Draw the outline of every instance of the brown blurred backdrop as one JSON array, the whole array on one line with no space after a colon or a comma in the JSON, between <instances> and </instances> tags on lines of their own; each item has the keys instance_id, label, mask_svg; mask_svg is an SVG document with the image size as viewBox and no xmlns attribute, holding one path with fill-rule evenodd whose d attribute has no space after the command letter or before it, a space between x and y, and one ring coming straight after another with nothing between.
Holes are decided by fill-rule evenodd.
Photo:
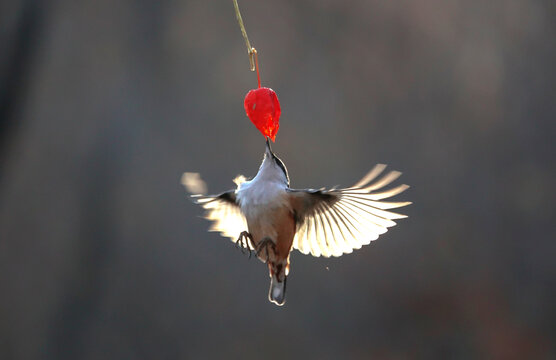
<instances>
[{"instance_id":1,"label":"brown blurred backdrop","mask_svg":"<svg viewBox=\"0 0 556 360\"><path fill-rule=\"evenodd\" d=\"M192 358L283 359L289 358L342 359L547 359L556 357L556 242L555 219L556 9L554 1L501 0L347 1L240 1L250 41L259 50L262 82L277 91L282 107L281 127L274 149L289 168L293 188L350 185L378 162L404 172L401 180L413 187L398 198L415 202L406 211L410 217L369 246L338 259L313 258L293 252L287 304L281 309L267 302L268 276L264 265L241 255L229 241L205 230L209 228L178 182L183 171L201 171L212 193L229 189L236 174L255 175L262 156L265 141L244 115L243 96L256 84L230 1L42 1L6 0L0 4L0 359L165 359Z\"/></svg>"}]
</instances>

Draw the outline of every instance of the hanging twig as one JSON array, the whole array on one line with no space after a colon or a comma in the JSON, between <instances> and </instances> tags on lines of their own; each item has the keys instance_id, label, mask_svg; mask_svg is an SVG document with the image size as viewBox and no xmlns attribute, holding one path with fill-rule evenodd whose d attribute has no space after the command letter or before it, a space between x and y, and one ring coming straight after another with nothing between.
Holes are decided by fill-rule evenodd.
<instances>
[{"instance_id":1,"label":"hanging twig","mask_svg":"<svg viewBox=\"0 0 556 360\"><path fill-rule=\"evenodd\" d=\"M236 17L246 44L247 50L249 56L250 68L251 71L257 71L258 85L260 89L260 80L258 64L258 57L257 50L250 44L240 12L237 0L233 0L235 9Z\"/></svg>"}]
</instances>

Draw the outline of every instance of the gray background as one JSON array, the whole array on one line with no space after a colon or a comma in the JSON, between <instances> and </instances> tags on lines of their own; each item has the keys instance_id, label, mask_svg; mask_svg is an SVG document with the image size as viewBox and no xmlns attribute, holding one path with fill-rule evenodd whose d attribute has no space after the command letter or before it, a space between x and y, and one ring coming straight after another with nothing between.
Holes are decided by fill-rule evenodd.
<instances>
[{"instance_id":1,"label":"gray background","mask_svg":"<svg viewBox=\"0 0 556 360\"><path fill-rule=\"evenodd\" d=\"M267 301L268 275L264 265L241 255L228 240L208 232L201 210L190 202L178 180L184 171L200 171L213 193L229 189L236 174L254 175L262 158L264 139L244 115L243 96L256 85L256 76L248 70L248 59L230 1L4 1L0 3L0 359L112 359L247 358L389 359L554 358L556 354L555 180L556 10L554 1L499 0L349 1L242 1L240 5L252 44L259 50L262 82L277 91L282 107L281 128L273 149L287 164L294 188L351 185L377 162L405 172L400 180L413 187L397 198L415 203L403 211L411 216L369 246L338 259L311 258L294 251L286 305L280 309Z\"/></svg>"}]
</instances>

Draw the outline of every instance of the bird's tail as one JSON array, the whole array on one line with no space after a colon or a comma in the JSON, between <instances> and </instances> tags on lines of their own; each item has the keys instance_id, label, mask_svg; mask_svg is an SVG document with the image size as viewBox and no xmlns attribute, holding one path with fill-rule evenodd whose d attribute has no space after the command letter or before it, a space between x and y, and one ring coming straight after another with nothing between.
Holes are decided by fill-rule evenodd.
<instances>
[{"instance_id":1,"label":"bird's tail","mask_svg":"<svg viewBox=\"0 0 556 360\"><path fill-rule=\"evenodd\" d=\"M285 299L286 285L287 277L284 277L284 282L279 282L275 274L271 274L271 279L269 293L269 300L279 306L281 306L285 303Z\"/></svg>"}]
</instances>

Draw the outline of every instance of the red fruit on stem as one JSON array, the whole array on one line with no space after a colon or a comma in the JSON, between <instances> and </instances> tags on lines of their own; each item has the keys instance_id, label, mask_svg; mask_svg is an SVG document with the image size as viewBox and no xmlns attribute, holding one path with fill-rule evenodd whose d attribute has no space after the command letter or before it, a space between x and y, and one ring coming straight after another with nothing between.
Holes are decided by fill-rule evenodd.
<instances>
[{"instance_id":1,"label":"red fruit on stem","mask_svg":"<svg viewBox=\"0 0 556 360\"><path fill-rule=\"evenodd\" d=\"M281 112L280 105L276 93L270 88L264 87L250 90L247 94L244 101L244 105L247 115L259 131L266 137L270 138L274 141L279 128L279 119Z\"/></svg>"}]
</instances>

